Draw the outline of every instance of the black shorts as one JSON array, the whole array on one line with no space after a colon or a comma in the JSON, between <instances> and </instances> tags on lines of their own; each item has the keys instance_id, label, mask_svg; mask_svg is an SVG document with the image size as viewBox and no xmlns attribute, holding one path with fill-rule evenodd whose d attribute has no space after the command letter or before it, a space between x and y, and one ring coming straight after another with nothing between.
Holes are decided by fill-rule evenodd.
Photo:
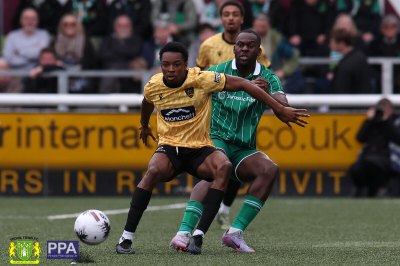
<instances>
[{"instance_id":1,"label":"black shorts","mask_svg":"<svg viewBox=\"0 0 400 266\"><path fill-rule=\"evenodd\" d=\"M176 175L177 175L183 172L186 172L201 179L207 180L208 181L212 181L212 179L206 178L201 178L197 173L197 169L210 154L214 152L216 148L210 146L206 146L201 148L192 148L178 147L167 145L160 145L154 153L165 153L173 165L176 171Z\"/></svg>"}]
</instances>

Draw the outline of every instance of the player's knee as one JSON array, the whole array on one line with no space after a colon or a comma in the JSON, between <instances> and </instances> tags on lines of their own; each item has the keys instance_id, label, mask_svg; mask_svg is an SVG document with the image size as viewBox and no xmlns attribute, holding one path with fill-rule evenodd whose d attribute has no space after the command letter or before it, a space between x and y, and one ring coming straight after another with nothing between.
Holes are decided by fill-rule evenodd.
<instances>
[{"instance_id":1,"label":"player's knee","mask_svg":"<svg viewBox=\"0 0 400 266\"><path fill-rule=\"evenodd\" d=\"M216 178L227 179L228 179L231 174L232 169L232 165L230 161L228 160L222 160L221 162L217 164L217 171Z\"/></svg>"},{"instance_id":2,"label":"player's knee","mask_svg":"<svg viewBox=\"0 0 400 266\"><path fill-rule=\"evenodd\" d=\"M270 163L261 168L262 172L259 174L267 181L272 181L272 182L276 180L279 173L279 166L275 163L271 161Z\"/></svg>"},{"instance_id":3,"label":"player's knee","mask_svg":"<svg viewBox=\"0 0 400 266\"><path fill-rule=\"evenodd\" d=\"M142 179L139 184L141 188L146 189L151 189L158 183L159 183L162 176L161 168L160 170L159 167L155 166L150 166Z\"/></svg>"}]
</instances>

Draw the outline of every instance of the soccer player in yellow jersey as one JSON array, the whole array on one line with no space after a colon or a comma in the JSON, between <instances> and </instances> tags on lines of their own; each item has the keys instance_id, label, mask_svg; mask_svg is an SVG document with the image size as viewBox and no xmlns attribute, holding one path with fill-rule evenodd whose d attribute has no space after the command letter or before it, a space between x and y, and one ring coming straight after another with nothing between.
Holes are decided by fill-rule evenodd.
<instances>
[{"instance_id":1,"label":"soccer player in yellow jersey","mask_svg":"<svg viewBox=\"0 0 400 266\"><path fill-rule=\"evenodd\" d=\"M196 62L198 67L202 69L207 69L212 66L234 59L234 53L233 51L236 38L239 34L244 20L244 9L241 3L238 1L229 0L222 4L219 11L224 31L209 38L201 44ZM269 68L270 62L266 57L265 52L261 46L262 51L260 55L258 56L257 61L267 67Z\"/></svg>"},{"instance_id":2,"label":"soccer player in yellow jersey","mask_svg":"<svg viewBox=\"0 0 400 266\"><path fill-rule=\"evenodd\" d=\"M304 109L296 109L283 106L262 89L245 79L209 71L202 71L198 68L187 68L188 53L185 47L179 43L169 43L160 50L160 58L162 73L154 75L144 88L144 96L141 112L141 130L140 137L146 145L148 137L155 138L148 123L152 112L156 107L157 113L157 119L158 147L150 161L146 172L133 194L124 232L116 246L116 252L122 254L131 254L135 252L131 246L137 226L150 200L153 188L160 182L168 182L183 171L213 182L207 194L199 200L202 204L195 208L204 208L203 216L210 225L214 218L224 195L224 191L231 173L231 164L225 154L214 147L210 137L211 102L212 92L244 90L255 98L272 108L278 118L289 125L289 121L304 126L307 122L301 117L308 117Z\"/></svg>"}]
</instances>

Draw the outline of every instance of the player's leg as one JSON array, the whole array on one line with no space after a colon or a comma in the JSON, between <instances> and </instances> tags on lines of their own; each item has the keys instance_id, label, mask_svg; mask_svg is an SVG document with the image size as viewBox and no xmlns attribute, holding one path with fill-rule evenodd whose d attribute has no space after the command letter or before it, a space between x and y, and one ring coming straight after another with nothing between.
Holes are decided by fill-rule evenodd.
<instances>
[{"instance_id":1,"label":"player's leg","mask_svg":"<svg viewBox=\"0 0 400 266\"><path fill-rule=\"evenodd\" d=\"M177 233L173 238L170 243L170 247L176 250L187 251L188 245L194 228L197 224L203 212L203 206L202 201L205 197L208 192L209 187L211 186L211 182L202 180L193 187L189 201L187 205Z\"/></svg>"},{"instance_id":2,"label":"player's leg","mask_svg":"<svg viewBox=\"0 0 400 266\"><path fill-rule=\"evenodd\" d=\"M195 170L195 175L204 178L214 180L210 183L204 181L198 183L193 191L182 221L180 228L177 234L177 236L191 233L196 225L201 216L204 221L203 224L198 228L203 236L208 229L218 211L218 209L223 198L225 187L226 189L227 182L231 173L231 164L225 154L221 151L216 150L204 159L204 160ZM198 248L194 250L189 247L188 251L194 254L200 254L201 250L201 242ZM202 207L204 204L204 213Z\"/></svg>"},{"instance_id":3,"label":"player's leg","mask_svg":"<svg viewBox=\"0 0 400 266\"><path fill-rule=\"evenodd\" d=\"M241 183L234 179L230 179L222 202L217 215L216 220L221 227L221 229L227 230L230 226L230 224L229 215L230 209L234 201L241 186Z\"/></svg>"},{"instance_id":4,"label":"player's leg","mask_svg":"<svg viewBox=\"0 0 400 266\"><path fill-rule=\"evenodd\" d=\"M245 158L237 165L235 173L243 182L251 182L250 186L245 196L244 201L240 210L229 229L222 237L222 242L226 245L238 251L247 252L254 252L254 250L247 245L243 238L243 232L260 211L268 197L273 186L273 184L278 174L278 167L269 157L262 153L258 152Z\"/></svg>"},{"instance_id":5,"label":"player's leg","mask_svg":"<svg viewBox=\"0 0 400 266\"><path fill-rule=\"evenodd\" d=\"M156 184L162 181L166 177L170 178L175 176L175 169L168 156L164 153L156 152L150 160L147 171L133 193L129 211L124 231L116 247L117 254L130 254L135 252L131 246L134 238L134 233L145 209L146 209L151 197L152 191Z\"/></svg>"}]
</instances>

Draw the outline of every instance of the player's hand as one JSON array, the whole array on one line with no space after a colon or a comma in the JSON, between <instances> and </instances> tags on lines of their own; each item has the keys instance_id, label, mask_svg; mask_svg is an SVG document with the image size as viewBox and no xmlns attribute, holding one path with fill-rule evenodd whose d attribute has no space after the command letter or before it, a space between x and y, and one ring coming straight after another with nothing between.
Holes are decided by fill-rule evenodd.
<instances>
[{"instance_id":1,"label":"player's hand","mask_svg":"<svg viewBox=\"0 0 400 266\"><path fill-rule=\"evenodd\" d=\"M148 139L149 135L157 144L158 140L154 135L153 136L152 130L150 125L149 125L145 127L140 127L140 138L147 147L148 145Z\"/></svg>"},{"instance_id":2,"label":"player's hand","mask_svg":"<svg viewBox=\"0 0 400 266\"><path fill-rule=\"evenodd\" d=\"M286 123L291 129L291 127L290 123L294 123L298 125L298 126L305 127L308 123L307 121L302 118L306 117L310 117L310 115L306 113L308 109L298 109L290 107L284 107L278 111L275 111L275 115L283 122Z\"/></svg>"},{"instance_id":3,"label":"player's hand","mask_svg":"<svg viewBox=\"0 0 400 266\"><path fill-rule=\"evenodd\" d=\"M256 79L251 81L252 83L256 85L262 89L266 92L269 93L268 86L268 82L263 78L259 77Z\"/></svg>"}]
</instances>

